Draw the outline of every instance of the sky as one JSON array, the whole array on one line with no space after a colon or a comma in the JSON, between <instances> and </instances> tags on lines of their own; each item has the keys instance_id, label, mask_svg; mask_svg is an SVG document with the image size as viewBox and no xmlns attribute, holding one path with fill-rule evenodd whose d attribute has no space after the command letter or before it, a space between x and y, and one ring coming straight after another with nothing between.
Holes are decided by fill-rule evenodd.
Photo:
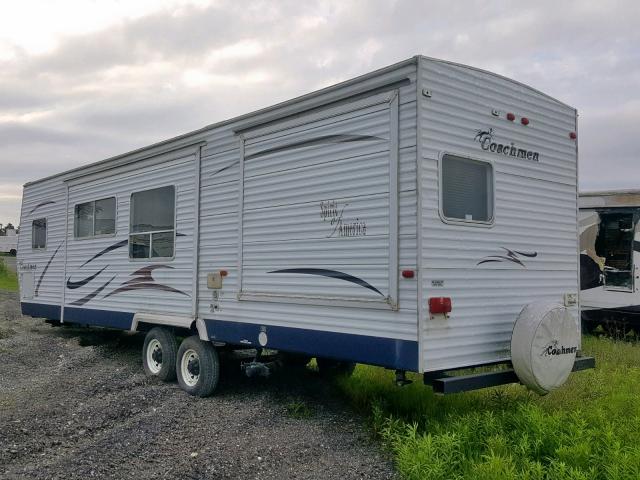
<instances>
[{"instance_id":1,"label":"sky","mask_svg":"<svg viewBox=\"0 0 640 480\"><path fill-rule=\"evenodd\" d=\"M584 190L626 188L640 188L640 169L636 168L640 140L640 7L635 1L547 1L525 2L487 1L379 1L103 0L4 1L0 22L0 223L18 223L23 183L119 154L342 81L418 54L449 60L493 71L525 83L579 109L580 188Z\"/></svg>"}]
</instances>

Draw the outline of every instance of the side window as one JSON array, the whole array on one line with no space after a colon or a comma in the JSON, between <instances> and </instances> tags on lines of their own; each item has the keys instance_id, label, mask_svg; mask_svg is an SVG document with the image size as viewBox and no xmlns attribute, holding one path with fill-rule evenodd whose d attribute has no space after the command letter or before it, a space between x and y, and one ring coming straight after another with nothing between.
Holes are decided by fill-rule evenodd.
<instances>
[{"instance_id":1,"label":"side window","mask_svg":"<svg viewBox=\"0 0 640 480\"><path fill-rule=\"evenodd\" d=\"M33 220L32 225L32 249L42 249L46 248L46 243L47 235L46 231L47 227L47 222L46 218L39 219Z\"/></svg>"},{"instance_id":2,"label":"side window","mask_svg":"<svg viewBox=\"0 0 640 480\"><path fill-rule=\"evenodd\" d=\"M168 186L144 191L136 192L131 195L130 213L129 258L169 258L174 256L175 230L175 186Z\"/></svg>"},{"instance_id":3,"label":"side window","mask_svg":"<svg viewBox=\"0 0 640 480\"><path fill-rule=\"evenodd\" d=\"M445 219L464 222L479 223L492 223L494 214L493 170L489 163L451 155L444 155L441 162L441 212Z\"/></svg>"},{"instance_id":4,"label":"side window","mask_svg":"<svg viewBox=\"0 0 640 480\"><path fill-rule=\"evenodd\" d=\"M74 236L77 238L84 238L102 235L115 234L116 204L115 196L104 199L74 205Z\"/></svg>"}]
</instances>

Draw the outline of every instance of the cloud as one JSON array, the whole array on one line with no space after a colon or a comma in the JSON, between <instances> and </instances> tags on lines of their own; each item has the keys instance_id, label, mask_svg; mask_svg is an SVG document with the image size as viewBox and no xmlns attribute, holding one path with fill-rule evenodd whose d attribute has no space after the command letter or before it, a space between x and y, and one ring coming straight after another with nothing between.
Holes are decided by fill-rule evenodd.
<instances>
[{"instance_id":1,"label":"cloud","mask_svg":"<svg viewBox=\"0 0 640 480\"><path fill-rule=\"evenodd\" d=\"M494 71L524 82L578 108L580 112L581 185L588 188L640 187L635 163L640 75L640 11L634 2L545 1L511 5L495 1L336 1L196 1L84 2L76 0L66 3L67 8L27 4L11 7L0 20L0 166L0 188L15 193L23 182L105 158L312 91L420 53ZM19 201L0 192L0 222L17 221ZM31 22L29 13L38 6L44 20Z\"/></svg>"}]
</instances>

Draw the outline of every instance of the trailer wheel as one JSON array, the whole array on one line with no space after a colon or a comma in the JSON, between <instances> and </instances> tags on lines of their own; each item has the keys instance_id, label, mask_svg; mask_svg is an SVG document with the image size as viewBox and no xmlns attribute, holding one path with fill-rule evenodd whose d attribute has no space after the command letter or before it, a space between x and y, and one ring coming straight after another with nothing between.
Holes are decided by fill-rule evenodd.
<instances>
[{"instance_id":1,"label":"trailer wheel","mask_svg":"<svg viewBox=\"0 0 640 480\"><path fill-rule=\"evenodd\" d=\"M177 340L174 334L167 329L159 327L155 327L148 332L145 338L143 349L143 366L146 374L150 376L156 377L163 381L170 381L175 379L176 373Z\"/></svg>"},{"instance_id":2,"label":"trailer wheel","mask_svg":"<svg viewBox=\"0 0 640 480\"><path fill-rule=\"evenodd\" d=\"M349 376L353 373L356 364L352 362L343 361L331 359L323 358L316 358L318 369L321 375L325 376L344 375Z\"/></svg>"},{"instance_id":3,"label":"trailer wheel","mask_svg":"<svg viewBox=\"0 0 640 480\"><path fill-rule=\"evenodd\" d=\"M210 342L201 341L198 336L191 336L183 341L178 351L177 359L176 372L179 384L182 389L191 395L202 397L209 396L215 389L218 383L220 371L220 366L218 353Z\"/></svg>"},{"instance_id":4,"label":"trailer wheel","mask_svg":"<svg viewBox=\"0 0 640 480\"><path fill-rule=\"evenodd\" d=\"M9 252L11 256L16 256L17 254L17 253L16 249L11 249Z\"/></svg>"}]
</instances>

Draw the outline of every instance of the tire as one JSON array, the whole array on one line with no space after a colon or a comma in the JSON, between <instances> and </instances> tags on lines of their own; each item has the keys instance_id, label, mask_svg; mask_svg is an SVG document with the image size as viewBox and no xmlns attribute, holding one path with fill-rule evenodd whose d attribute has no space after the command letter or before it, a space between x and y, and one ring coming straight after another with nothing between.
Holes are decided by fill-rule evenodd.
<instances>
[{"instance_id":1,"label":"tire","mask_svg":"<svg viewBox=\"0 0 640 480\"><path fill-rule=\"evenodd\" d=\"M160 327L155 327L147 333L145 338L142 355L143 359L143 366L146 374L164 381L171 381L175 379L176 375L176 359L178 350L176 337L170 330Z\"/></svg>"},{"instance_id":2,"label":"tire","mask_svg":"<svg viewBox=\"0 0 640 480\"><path fill-rule=\"evenodd\" d=\"M217 386L220 374L220 366L218 353L211 343L202 341L196 336L191 336L183 341L178 351L176 369L176 373L180 387L186 392L193 396L204 397L211 395Z\"/></svg>"},{"instance_id":3,"label":"tire","mask_svg":"<svg viewBox=\"0 0 640 480\"><path fill-rule=\"evenodd\" d=\"M355 368L356 364L352 362L323 358L317 358L316 360L319 371L321 375L326 376L333 376L340 375L351 376Z\"/></svg>"},{"instance_id":4,"label":"tire","mask_svg":"<svg viewBox=\"0 0 640 480\"><path fill-rule=\"evenodd\" d=\"M16 249L11 249L9 252L10 255L12 256L16 256L17 254L17 253Z\"/></svg>"}]
</instances>

